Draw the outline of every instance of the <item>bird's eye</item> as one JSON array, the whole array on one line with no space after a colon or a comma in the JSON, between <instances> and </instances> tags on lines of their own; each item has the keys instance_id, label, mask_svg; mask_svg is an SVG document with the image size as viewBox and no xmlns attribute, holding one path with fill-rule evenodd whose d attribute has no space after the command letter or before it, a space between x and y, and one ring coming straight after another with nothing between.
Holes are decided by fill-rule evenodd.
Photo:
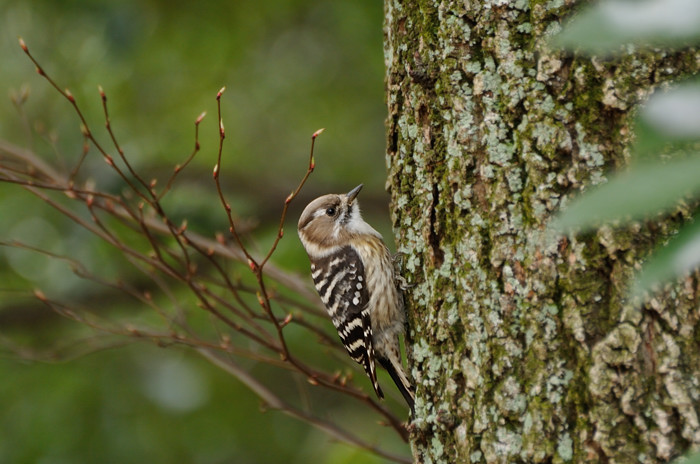
<instances>
[{"instance_id":1,"label":"bird's eye","mask_svg":"<svg viewBox=\"0 0 700 464\"><path fill-rule=\"evenodd\" d=\"M335 215L336 214L336 210L335 207L330 207L326 209L326 215L330 216L331 217Z\"/></svg>"}]
</instances>

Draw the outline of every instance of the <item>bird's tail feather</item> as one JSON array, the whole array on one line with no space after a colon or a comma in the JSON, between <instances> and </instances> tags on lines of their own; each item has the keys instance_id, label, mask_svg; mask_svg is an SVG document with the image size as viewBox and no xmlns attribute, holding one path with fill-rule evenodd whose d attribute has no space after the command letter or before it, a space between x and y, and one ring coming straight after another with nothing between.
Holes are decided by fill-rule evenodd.
<instances>
[{"instance_id":1,"label":"bird's tail feather","mask_svg":"<svg viewBox=\"0 0 700 464\"><path fill-rule=\"evenodd\" d=\"M396 367L388 358L379 358L380 363L388 372L412 411L414 408L414 391L412 386L405 375L401 366Z\"/></svg>"}]
</instances>

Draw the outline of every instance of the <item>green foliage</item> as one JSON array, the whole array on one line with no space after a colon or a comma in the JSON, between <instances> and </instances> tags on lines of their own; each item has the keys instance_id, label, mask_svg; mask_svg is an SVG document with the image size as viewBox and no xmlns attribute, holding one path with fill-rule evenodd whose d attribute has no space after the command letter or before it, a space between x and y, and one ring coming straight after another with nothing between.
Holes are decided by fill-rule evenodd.
<instances>
[{"instance_id":1,"label":"green foliage","mask_svg":"<svg viewBox=\"0 0 700 464\"><path fill-rule=\"evenodd\" d=\"M0 361L0 370L7 381L0 383L3 411L0 423L0 463L123 463L127 462L172 463L249 463L284 462L300 464L310 462L345 462L366 463L381 462L345 445L329 443L322 433L300 425L295 419L273 412L262 413L258 399L242 385L232 382L226 373L181 350L162 350L145 343L121 350L98 353L66 364L20 364L4 359Z\"/></svg>"},{"instance_id":2,"label":"green foliage","mask_svg":"<svg viewBox=\"0 0 700 464\"><path fill-rule=\"evenodd\" d=\"M682 46L689 42L696 43L700 37L700 5L694 0L671 0L667 1L653 0L634 1L630 0L610 0L597 3L583 11L565 26L564 30L554 38L553 43L560 47L596 54L613 55L632 45L645 47L652 46Z\"/></svg>"},{"instance_id":3,"label":"green foliage","mask_svg":"<svg viewBox=\"0 0 700 464\"><path fill-rule=\"evenodd\" d=\"M303 172L309 134L321 127L327 127L317 168L306 195L322 194L339 185L345 190L362 182L380 192L384 181L384 123L381 6L372 1L327 3L294 1L260 2L249 0L230 2L219 1L203 4L129 1L65 2L4 0L0 6L3 27L0 42L4 64L0 87L19 95L25 87L29 96L23 108L29 120L26 127L10 104L0 106L0 133L18 145L33 137L34 147L51 150L51 143L62 156L73 156L82 142L77 120L67 112L67 107L36 74L17 44L17 36L22 36L62 86L70 89L91 122L102 118L97 87L101 84L109 99L113 127L132 163L163 183L175 164L183 161L193 147L193 121L203 111L210 113L201 124L201 156L197 156L182 178L195 187L210 187L218 136L214 115L216 92L224 85L224 121L226 125L228 152L225 187L234 191L238 215L278 215L280 204ZM191 197L203 214L211 215L210 198L202 194ZM96 157L87 161L99 168L102 162ZM107 184L115 180L108 176L96 179ZM41 130L39 139L31 135L32 130Z\"/></svg>"},{"instance_id":4,"label":"green foliage","mask_svg":"<svg viewBox=\"0 0 700 464\"><path fill-rule=\"evenodd\" d=\"M672 211L684 199L692 205L700 196L700 186L700 84L691 81L671 90L658 90L639 112L635 125L636 140L631 148L635 158L628 168L611 176L605 184L594 187L570 203L551 225L553 229L566 232L586 231L612 221L617 223L649 219L664 211ZM552 41L554 45L586 53L615 56L637 46L664 46L672 49L700 43L700 4L692 0L675 0L668 2L654 0L642 2L618 1L602 2L581 12ZM697 216L666 244L662 244L652 257L646 262L632 286L633 294L640 295L662 282L697 268L700 263L700 217Z\"/></svg>"},{"instance_id":5,"label":"green foliage","mask_svg":"<svg viewBox=\"0 0 700 464\"><path fill-rule=\"evenodd\" d=\"M309 2L298 0L189 2L86 0L5 0L0 3L0 52L3 62L0 87L12 97L0 105L0 141L31 149L48 162L70 170L80 156L83 143L78 121L68 105L35 71L18 45L16 36L22 36L62 87L69 87L94 129L104 124L98 86L103 87L109 101L111 122L128 158L139 173L163 186L176 164L184 161L194 146L194 120L203 110L209 113L200 127L201 150L162 203L175 223L187 218L189 230L211 237L229 228L212 181L218 139L215 98L218 89L227 85L223 106L227 136L222 182L238 220L257 226L254 238L246 237L252 248L266 249L277 236L277 224L284 200L306 170L309 136L315 129L326 127L314 174L299 200L291 206L286 233L274 258L283 267L308 272L308 261L294 233L296 220L308 197L365 183L363 209L379 211L388 231L384 192L384 122L381 5L369 0L354 2ZM99 240L23 190L3 183L0 187L0 241L5 245L0 250L0 378L9 379L0 385L0 462L197 462L380 462L366 452L333 442L323 434L277 412L261 414L259 400L232 377L204 362L174 349L158 351L146 343L122 350L84 356L71 342L89 340L97 334L57 316L26 295L36 286L62 300L78 301L99 316L149 325L157 316L115 291L107 291L73 274L74 262L11 246L14 239L84 263L89 274L125 282L140 290L149 289L148 276L137 273L119 250ZM280 391L312 392L328 417L366 423L366 416L326 397L299 375L294 383L280 381L262 362L245 365ZM343 368L343 360L309 342L307 333L295 333L291 325L287 337L294 352L328 365L329 370ZM117 194L124 185L93 150L83 166L96 189ZM17 358L52 358L66 353L42 351L55 343L64 344L73 362L55 365L17 362ZM168 402L179 386L196 398L186 410L175 410ZM196 329L213 331L212 318L201 312L187 321ZM372 439L406 455L405 445L381 433ZM193 297L184 293L174 296L185 307L195 307ZM109 136L102 130L96 137L107 145ZM126 243L139 247L138 234ZM162 370L174 362L186 367ZM86 208L77 214L89 221Z\"/></svg>"},{"instance_id":6,"label":"green foliage","mask_svg":"<svg viewBox=\"0 0 700 464\"><path fill-rule=\"evenodd\" d=\"M693 453L675 460L674 459L674 464L700 464L700 453Z\"/></svg>"},{"instance_id":7,"label":"green foliage","mask_svg":"<svg viewBox=\"0 0 700 464\"><path fill-rule=\"evenodd\" d=\"M623 172L618 174L610 181L594 188L568 205L564 214L558 217L553 226L558 229L571 230L580 229L585 231L596 227L603 223L621 219L630 220L644 219L661 210L675 206L680 198L688 194L700 194L700 184L697 179L700 171L700 157L694 156L686 158L675 159L665 162L654 162L638 163Z\"/></svg>"}]
</instances>

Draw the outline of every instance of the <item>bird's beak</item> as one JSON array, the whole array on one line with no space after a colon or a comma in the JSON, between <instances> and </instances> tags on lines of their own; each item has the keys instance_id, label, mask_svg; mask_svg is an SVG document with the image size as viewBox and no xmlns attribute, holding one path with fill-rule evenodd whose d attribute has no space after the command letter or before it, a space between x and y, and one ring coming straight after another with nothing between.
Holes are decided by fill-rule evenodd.
<instances>
[{"instance_id":1,"label":"bird's beak","mask_svg":"<svg viewBox=\"0 0 700 464\"><path fill-rule=\"evenodd\" d=\"M361 190L364 184L360 184L349 192L346 194L347 198L348 204L352 204L352 203L357 196Z\"/></svg>"}]
</instances>

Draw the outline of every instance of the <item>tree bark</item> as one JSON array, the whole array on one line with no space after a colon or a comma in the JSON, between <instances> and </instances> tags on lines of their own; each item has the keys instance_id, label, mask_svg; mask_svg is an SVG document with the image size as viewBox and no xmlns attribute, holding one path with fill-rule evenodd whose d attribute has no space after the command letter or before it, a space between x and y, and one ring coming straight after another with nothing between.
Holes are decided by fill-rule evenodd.
<instances>
[{"instance_id":1,"label":"tree bark","mask_svg":"<svg viewBox=\"0 0 700 464\"><path fill-rule=\"evenodd\" d=\"M547 220L585 187L603 182L609 169L627 164L635 108L658 85L698 71L700 55L695 49L674 53L648 49L610 60L570 56L547 48L545 41L577 7L574 1L474 0L446 1L385 0L385 50L388 117L387 159L393 218L402 272L410 287L405 293L409 324L408 350L417 391L415 414L410 427L415 462L665 462L700 444L700 317L697 273L684 279L640 306L626 300L627 283L645 256L689 215L682 207L667 219L618 228L604 227L593 233L571 238L552 237L546 233Z\"/></svg>"}]
</instances>

